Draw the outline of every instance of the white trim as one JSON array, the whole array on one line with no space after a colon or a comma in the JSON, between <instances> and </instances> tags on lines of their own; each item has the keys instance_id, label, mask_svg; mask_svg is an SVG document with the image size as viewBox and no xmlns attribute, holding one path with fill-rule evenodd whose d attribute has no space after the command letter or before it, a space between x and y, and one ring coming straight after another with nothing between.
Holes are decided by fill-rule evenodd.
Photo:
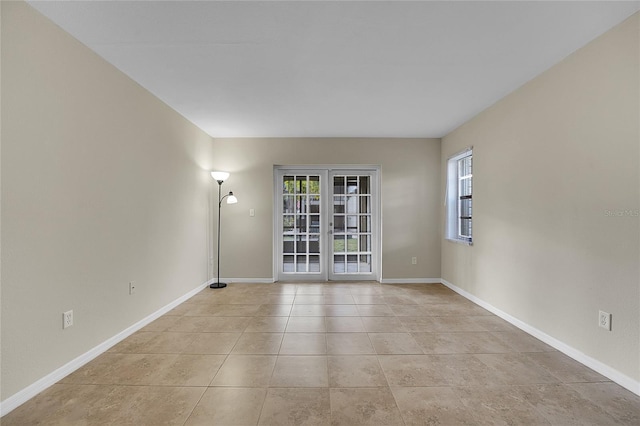
<instances>
[{"instance_id":1,"label":"white trim","mask_svg":"<svg viewBox=\"0 0 640 426\"><path fill-rule=\"evenodd\" d=\"M220 278L221 283L222 282L229 283L254 283L258 284L267 283L272 283L276 282L274 278ZM215 283L215 279L211 281Z\"/></svg>"},{"instance_id":2,"label":"white trim","mask_svg":"<svg viewBox=\"0 0 640 426\"><path fill-rule=\"evenodd\" d=\"M542 341L575 360L608 378L619 385L640 396L640 382L593 358L557 339L530 325L497 308L468 292L441 278L442 284L471 301L489 311L536 338Z\"/></svg>"},{"instance_id":3,"label":"white trim","mask_svg":"<svg viewBox=\"0 0 640 426\"><path fill-rule=\"evenodd\" d=\"M62 366L6 399L0 403L0 417L4 416L51 386L105 352L115 345L174 308L209 286L208 285L216 281L213 279L204 283L127 328Z\"/></svg>"},{"instance_id":4,"label":"white trim","mask_svg":"<svg viewBox=\"0 0 640 426\"><path fill-rule=\"evenodd\" d=\"M441 278L415 278L393 279L385 279L380 280L381 284L441 284Z\"/></svg>"}]
</instances>

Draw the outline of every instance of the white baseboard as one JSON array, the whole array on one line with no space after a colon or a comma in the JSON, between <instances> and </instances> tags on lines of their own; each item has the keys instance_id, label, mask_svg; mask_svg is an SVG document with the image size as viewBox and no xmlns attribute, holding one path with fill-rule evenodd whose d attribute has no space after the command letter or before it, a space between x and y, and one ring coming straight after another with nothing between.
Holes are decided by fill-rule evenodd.
<instances>
[{"instance_id":1,"label":"white baseboard","mask_svg":"<svg viewBox=\"0 0 640 426\"><path fill-rule=\"evenodd\" d=\"M273 283L276 281L272 278L220 278L221 281L227 283L255 283L259 284L268 283ZM215 283L215 279L211 281Z\"/></svg>"},{"instance_id":2,"label":"white baseboard","mask_svg":"<svg viewBox=\"0 0 640 426\"><path fill-rule=\"evenodd\" d=\"M640 396L640 382L593 358L536 328L504 312L466 291L443 279L441 279L442 284L459 294L503 319L575 360L608 378L619 385Z\"/></svg>"},{"instance_id":3,"label":"white baseboard","mask_svg":"<svg viewBox=\"0 0 640 426\"><path fill-rule=\"evenodd\" d=\"M209 280L146 317L112 337L93 348L42 378L1 402L0 403L0 417L4 416L63 378L80 368L118 343L198 293L209 286L209 284L215 282L215 280Z\"/></svg>"},{"instance_id":4,"label":"white baseboard","mask_svg":"<svg viewBox=\"0 0 640 426\"><path fill-rule=\"evenodd\" d=\"M441 284L441 278L415 278L395 279L391 279L383 278L380 282L383 284Z\"/></svg>"}]
</instances>

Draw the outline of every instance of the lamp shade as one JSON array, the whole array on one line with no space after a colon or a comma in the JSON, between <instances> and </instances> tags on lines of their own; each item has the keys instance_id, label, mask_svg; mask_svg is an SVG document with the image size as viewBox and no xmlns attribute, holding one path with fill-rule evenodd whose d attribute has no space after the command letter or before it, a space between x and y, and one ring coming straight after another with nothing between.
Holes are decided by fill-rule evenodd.
<instances>
[{"instance_id":1,"label":"lamp shade","mask_svg":"<svg viewBox=\"0 0 640 426\"><path fill-rule=\"evenodd\" d=\"M229 173L228 172L218 171L213 171L212 170L211 175L216 181L224 181L229 177Z\"/></svg>"},{"instance_id":2,"label":"lamp shade","mask_svg":"<svg viewBox=\"0 0 640 426\"><path fill-rule=\"evenodd\" d=\"M234 204L238 202L238 200L233 194L233 192L229 192L227 199L227 204Z\"/></svg>"}]
</instances>

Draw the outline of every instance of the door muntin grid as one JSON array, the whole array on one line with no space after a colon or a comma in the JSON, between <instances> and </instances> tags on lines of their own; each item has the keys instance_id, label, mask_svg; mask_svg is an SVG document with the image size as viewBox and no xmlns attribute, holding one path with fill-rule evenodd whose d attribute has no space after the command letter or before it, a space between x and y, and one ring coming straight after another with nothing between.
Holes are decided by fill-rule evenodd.
<instances>
[{"instance_id":1,"label":"door muntin grid","mask_svg":"<svg viewBox=\"0 0 640 426\"><path fill-rule=\"evenodd\" d=\"M320 215L321 207L321 184L320 175L306 174L284 174L282 178L282 260L282 273L301 273L316 274L321 272L321 219Z\"/></svg>"},{"instance_id":2,"label":"door muntin grid","mask_svg":"<svg viewBox=\"0 0 640 426\"><path fill-rule=\"evenodd\" d=\"M332 212L333 242L332 240L333 255L332 270L334 274L372 274L372 268L372 179L371 175L353 174L334 174L332 178L333 189Z\"/></svg>"}]
</instances>

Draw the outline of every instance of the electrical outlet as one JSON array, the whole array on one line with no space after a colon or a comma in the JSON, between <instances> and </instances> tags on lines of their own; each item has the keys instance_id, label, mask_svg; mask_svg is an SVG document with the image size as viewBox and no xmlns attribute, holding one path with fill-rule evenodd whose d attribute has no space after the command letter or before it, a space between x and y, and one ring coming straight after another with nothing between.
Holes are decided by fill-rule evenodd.
<instances>
[{"instance_id":1,"label":"electrical outlet","mask_svg":"<svg viewBox=\"0 0 640 426\"><path fill-rule=\"evenodd\" d=\"M136 293L136 288L137 286L136 281L131 281L129 284L129 294L132 295Z\"/></svg>"},{"instance_id":2,"label":"electrical outlet","mask_svg":"<svg viewBox=\"0 0 640 426\"><path fill-rule=\"evenodd\" d=\"M603 311L599 311L599 317L598 322L599 326L609 331L611 331L611 325L612 315L609 313Z\"/></svg>"},{"instance_id":3,"label":"electrical outlet","mask_svg":"<svg viewBox=\"0 0 640 426\"><path fill-rule=\"evenodd\" d=\"M70 311L64 312L63 315L63 329L65 329L73 325L73 312L71 309Z\"/></svg>"},{"instance_id":4,"label":"electrical outlet","mask_svg":"<svg viewBox=\"0 0 640 426\"><path fill-rule=\"evenodd\" d=\"M417 257L412 257L411 262L414 265L418 264L417 263Z\"/></svg>"}]
</instances>

